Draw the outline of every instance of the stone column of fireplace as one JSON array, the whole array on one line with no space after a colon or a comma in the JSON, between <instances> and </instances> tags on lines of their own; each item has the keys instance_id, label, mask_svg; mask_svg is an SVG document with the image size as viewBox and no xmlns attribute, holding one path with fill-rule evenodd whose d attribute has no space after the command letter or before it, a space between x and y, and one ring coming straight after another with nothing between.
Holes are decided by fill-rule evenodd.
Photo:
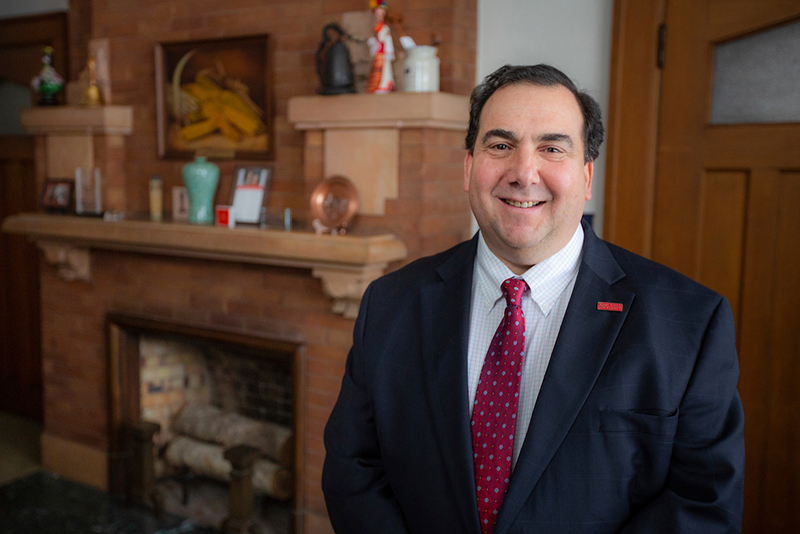
<instances>
[{"instance_id":1,"label":"stone column of fireplace","mask_svg":"<svg viewBox=\"0 0 800 534\"><path fill-rule=\"evenodd\" d=\"M133 108L129 106L108 105L96 107L66 106L46 108L40 107L21 110L20 123L29 132L37 135L36 171L37 186L40 190L45 178L74 178L76 168L80 167L89 173L94 167L100 169L102 188L102 205L104 210L124 210L124 184L125 138L133 132Z\"/></svg>"}]
</instances>

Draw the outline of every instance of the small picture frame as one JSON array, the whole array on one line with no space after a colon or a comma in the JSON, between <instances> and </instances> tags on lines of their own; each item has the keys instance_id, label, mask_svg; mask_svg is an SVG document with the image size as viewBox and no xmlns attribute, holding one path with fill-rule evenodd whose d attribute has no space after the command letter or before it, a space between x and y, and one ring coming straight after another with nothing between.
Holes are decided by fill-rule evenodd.
<instances>
[{"instance_id":1,"label":"small picture frame","mask_svg":"<svg viewBox=\"0 0 800 534\"><path fill-rule=\"evenodd\" d=\"M69 213L72 207L75 184L73 180L66 178L46 178L43 186L41 204L43 211L50 213Z\"/></svg>"},{"instance_id":2,"label":"small picture frame","mask_svg":"<svg viewBox=\"0 0 800 534\"><path fill-rule=\"evenodd\" d=\"M172 220L175 222L188 222L189 210L189 201L187 187L180 186L172 187Z\"/></svg>"},{"instance_id":3,"label":"small picture frame","mask_svg":"<svg viewBox=\"0 0 800 534\"><path fill-rule=\"evenodd\" d=\"M235 170L231 190L231 199L230 204L233 208L233 215L236 223L258 224L260 220L261 210L267 203L268 195L268 189L272 173L272 169L268 167L240 167Z\"/></svg>"}]
</instances>

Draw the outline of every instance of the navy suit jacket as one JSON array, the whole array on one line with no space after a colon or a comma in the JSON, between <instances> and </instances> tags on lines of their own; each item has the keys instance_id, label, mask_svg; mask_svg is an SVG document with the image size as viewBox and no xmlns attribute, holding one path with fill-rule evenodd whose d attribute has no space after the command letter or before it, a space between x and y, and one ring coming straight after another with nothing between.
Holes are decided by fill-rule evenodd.
<instances>
[{"instance_id":1,"label":"navy suit jacket","mask_svg":"<svg viewBox=\"0 0 800 534\"><path fill-rule=\"evenodd\" d=\"M585 226L585 245L577 279L494 533L697 533L738 532L741 528L744 462L743 413L737 390L738 368L732 312L726 299L674 271L600 240ZM467 346L476 237L445 252L415 262L374 282L364 294L339 398L325 430L326 455L322 483L330 518L337 533L480 533L469 426L471 416L467 382ZM622 303L622 312L598 310L598 302Z\"/></svg>"}]
</instances>

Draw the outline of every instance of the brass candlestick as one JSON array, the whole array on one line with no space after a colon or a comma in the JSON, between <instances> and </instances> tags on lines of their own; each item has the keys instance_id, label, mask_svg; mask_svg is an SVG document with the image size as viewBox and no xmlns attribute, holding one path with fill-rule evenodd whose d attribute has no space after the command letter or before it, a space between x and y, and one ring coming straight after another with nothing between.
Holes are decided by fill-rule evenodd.
<instances>
[{"instance_id":1,"label":"brass candlestick","mask_svg":"<svg viewBox=\"0 0 800 534\"><path fill-rule=\"evenodd\" d=\"M91 56L87 62L89 73L89 84L84 94L82 104L88 106L99 106L103 104L100 92L97 85L96 66L96 60Z\"/></svg>"}]
</instances>

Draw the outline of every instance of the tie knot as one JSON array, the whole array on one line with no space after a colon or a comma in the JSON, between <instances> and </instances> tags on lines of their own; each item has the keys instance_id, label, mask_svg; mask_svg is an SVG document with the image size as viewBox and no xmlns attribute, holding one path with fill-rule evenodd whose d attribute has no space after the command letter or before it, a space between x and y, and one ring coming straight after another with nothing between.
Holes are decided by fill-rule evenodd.
<instances>
[{"instance_id":1,"label":"tie knot","mask_svg":"<svg viewBox=\"0 0 800 534\"><path fill-rule=\"evenodd\" d=\"M507 306L511 306L512 305L521 307L522 297L525 290L528 286L524 280L516 278L510 278L501 283L501 289L506 300Z\"/></svg>"}]
</instances>

